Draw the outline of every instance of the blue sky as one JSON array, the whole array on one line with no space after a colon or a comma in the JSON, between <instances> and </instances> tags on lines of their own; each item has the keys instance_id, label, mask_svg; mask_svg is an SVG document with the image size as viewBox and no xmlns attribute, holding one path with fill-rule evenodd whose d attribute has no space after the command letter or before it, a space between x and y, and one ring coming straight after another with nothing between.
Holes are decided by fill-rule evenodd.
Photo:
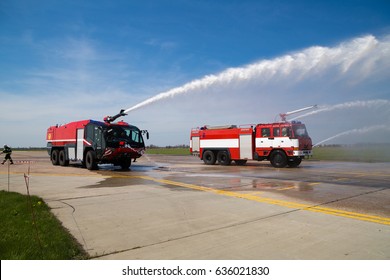
<instances>
[{"instance_id":1,"label":"blue sky","mask_svg":"<svg viewBox=\"0 0 390 280\"><path fill-rule=\"evenodd\" d=\"M133 111L124 120L150 131L151 138L146 144L165 145L187 144L190 127L208 124L271 122L278 113L314 104L332 106L360 101L366 102L367 106L354 105L347 111L338 107L327 116L326 111L304 118L315 142L351 130L351 134L361 131L366 141L388 142L390 118L389 113L389 71L390 1L256 1L252 0L198 1L171 0L119 1L98 0L92 1L41 1L1 0L0 5L0 127L1 131L0 140L11 146L45 146L45 133L48 126L83 119L99 119L135 105L154 96L202 79L206 76L215 75L216 79L228 69L247 71L249 66L271 64L277 74L253 69L248 79L239 78L190 90ZM298 63L307 65L316 58L325 61L327 57L334 60L334 64L319 64L307 73ZM376 126L381 133L380 139L371 139L362 132ZM347 142L356 140L356 136L348 138L348 133L336 140ZM328 122L337 123L329 130ZM299 60L302 54L306 60ZM265 80L268 74L272 79Z\"/></svg>"}]
</instances>

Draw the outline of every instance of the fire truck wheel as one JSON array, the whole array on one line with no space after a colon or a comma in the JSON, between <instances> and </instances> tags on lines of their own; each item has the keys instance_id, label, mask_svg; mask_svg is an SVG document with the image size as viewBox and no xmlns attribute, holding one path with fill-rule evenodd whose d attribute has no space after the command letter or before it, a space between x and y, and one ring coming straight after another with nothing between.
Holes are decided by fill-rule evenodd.
<instances>
[{"instance_id":1,"label":"fire truck wheel","mask_svg":"<svg viewBox=\"0 0 390 280\"><path fill-rule=\"evenodd\" d=\"M214 152L210 150L208 150L204 152L203 156L203 160L205 164L210 165L214 165L216 161L216 158Z\"/></svg>"},{"instance_id":2,"label":"fire truck wheel","mask_svg":"<svg viewBox=\"0 0 390 280\"><path fill-rule=\"evenodd\" d=\"M231 159L227 151L219 151L217 155L217 159L219 164L224 165L230 165L231 161Z\"/></svg>"},{"instance_id":3,"label":"fire truck wheel","mask_svg":"<svg viewBox=\"0 0 390 280\"><path fill-rule=\"evenodd\" d=\"M98 168L96 160L96 153L94 151L90 150L91 151L88 151L85 157L85 164L87 169L90 170L96 170Z\"/></svg>"},{"instance_id":4,"label":"fire truck wheel","mask_svg":"<svg viewBox=\"0 0 390 280\"><path fill-rule=\"evenodd\" d=\"M302 159L300 158L294 158L292 161L288 161L288 166L291 167L295 167L299 166L302 161Z\"/></svg>"},{"instance_id":5,"label":"fire truck wheel","mask_svg":"<svg viewBox=\"0 0 390 280\"><path fill-rule=\"evenodd\" d=\"M235 160L236 165L238 165L242 166L246 164L247 160Z\"/></svg>"},{"instance_id":6,"label":"fire truck wheel","mask_svg":"<svg viewBox=\"0 0 390 280\"><path fill-rule=\"evenodd\" d=\"M120 165L123 171L124 170L129 170L129 168L131 165L131 159L127 160L123 160L120 164Z\"/></svg>"},{"instance_id":7,"label":"fire truck wheel","mask_svg":"<svg viewBox=\"0 0 390 280\"><path fill-rule=\"evenodd\" d=\"M63 166L68 166L69 164L69 160L66 160L66 155L64 150L62 150L59 152L59 156L58 160L60 165Z\"/></svg>"},{"instance_id":8,"label":"fire truck wheel","mask_svg":"<svg viewBox=\"0 0 390 280\"><path fill-rule=\"evenodd\" d=\"M59 151L57 150L53 150L51 154L51 160L53 165L59 165Z\"/></svg>"},{"instance_id":9,"label":"fire truck wheel","mask_svg":"<svg viewBox=\"0 0 390 280\"><path fill-rule=\"evenodd\" d=\"M272 166L278 168L282 168L286 166L287 164L287 158L286 154L282 151L277 150L273 152L272 153L270 159Z\"/></svg>"}]
</instances>

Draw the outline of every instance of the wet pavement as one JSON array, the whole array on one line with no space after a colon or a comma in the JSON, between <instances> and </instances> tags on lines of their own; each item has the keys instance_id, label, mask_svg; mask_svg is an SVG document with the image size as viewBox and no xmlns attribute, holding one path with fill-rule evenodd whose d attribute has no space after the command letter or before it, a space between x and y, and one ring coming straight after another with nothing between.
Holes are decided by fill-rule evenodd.
<instances>
[{"instance_id":1,"label":"wet pavement","mask_svg":"<svg viewBox=\"0 0 390 280\"><path fill-rule=\"evenodd\" d=\"M45 152L14 152L15 165L0 167L0 189L25 193L26 188L23 174L30 172L30 192L43 197L56 215L85 248L94 259L390 259L390 163L359 163L304 161L299 168L274 169L268 162L250 162L245 166L206 166L196 157L182 156L146 155L133 164L130 171L122 171L110 165L101 165L99 170L92 172L77 166L66 167L52 166Z\"/></svg>"}]
</instances>

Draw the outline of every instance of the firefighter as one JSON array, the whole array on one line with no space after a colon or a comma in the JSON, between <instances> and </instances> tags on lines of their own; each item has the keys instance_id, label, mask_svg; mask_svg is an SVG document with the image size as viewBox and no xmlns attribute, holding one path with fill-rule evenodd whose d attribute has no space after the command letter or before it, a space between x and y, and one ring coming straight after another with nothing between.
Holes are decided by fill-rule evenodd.
<instances>
[{"instance_id":1,"label":"firefighter","mask_svg":"<svg viewBox=\"0 0 390 280\"><path fill-rule=\"evenodd\" d=\"M11 159L12 150L9 146L5 145L4 144L4 148L1 154L5 153L6 154L5 158L2 163L3 165L8 159L10 162L10 164L14 164L12 158Z\"/></svg>"}]
</instances>

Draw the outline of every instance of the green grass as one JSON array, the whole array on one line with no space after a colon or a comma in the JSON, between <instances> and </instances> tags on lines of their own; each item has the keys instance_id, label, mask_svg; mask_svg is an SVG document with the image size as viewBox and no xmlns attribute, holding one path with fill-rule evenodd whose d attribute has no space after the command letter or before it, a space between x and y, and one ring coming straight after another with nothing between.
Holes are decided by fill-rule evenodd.
<instances>
[{"instance_id":1,"label":"green grass","mask_svg":"<svg viewBox=\"0 0 390 280\"><path fill-rule=\"evenodd\" d=\"M190 155L189 148L181 148L173 147L171 148L147 148L146 151L147 154L155 154L172 155Z\"/></svg>"},{"instance_id":2,"label":"green grass","mask_svg":"<svg viewBox=\"0 0 390 280\"><path fill-rule=\"evenodd\" d=\"M313 147L313 155L312 159L317 160L347 161L352 162L390 162L390 145L386 145L382 144L376 145L364 145L342 146L335 146Z\"/></svg>"},{"instance_id":3,"label":"green grass","mask_svg":"<svg viewBox=\"0 0 390 280\"><path fill-rule=\"evenodd\" d=\"M58 260L87 259L88 255L83 249L81 245L76 241L51 212L50 209L44 201L36 196L31 196L31 201L28 196L12 192L0 191L0 259L5 260ZM35 217L33 220L33 213Z\"/></svg>"}]
</instances>

